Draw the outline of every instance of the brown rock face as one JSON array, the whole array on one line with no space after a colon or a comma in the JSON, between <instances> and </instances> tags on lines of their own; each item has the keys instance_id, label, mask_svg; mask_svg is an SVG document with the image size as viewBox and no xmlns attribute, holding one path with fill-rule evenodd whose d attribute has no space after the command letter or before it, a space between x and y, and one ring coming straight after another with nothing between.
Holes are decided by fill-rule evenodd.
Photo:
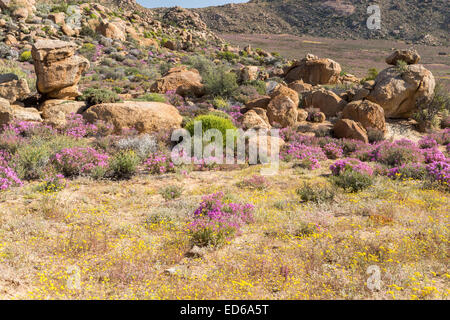
<instances>
[{"instance_id":1,"label":"brown rock face","mask_svg":"<svg viewBox=\"0 0 450 320\"><path fill-rule=\"evenodd\" d=\"M307 120L308 116L309 115L307 111L303 109L298 109L298 113L297 120L299 122L303 122Z\"/></svg>"},{"instance_id":2,"label":"brown rock face","mask_svg":"<svg viewBox=\"0 0 450 320\"><path fill-rule=\"evenodd\" d=\"M46 123L59 127L64 126L67 121L67 117L71 114L81 114L86 108L86 103L81 101L61 100L47 100L39 107L42 112L42 117Z\"/></svg>"},{"instance_id":3,"label":"brown rock face","mask_svg":"<svg viewBox=\"0 0 450 320\"><path fill-rule=\"evenodd\" d=\"M298 94L302 94L309 91L313 90L313 86L310 84L303 82L303 80L297 80L291 83L290 83L288 87L293 90L297 92Z\"/></svg>"},{"instance_id":4,"label":"brown rock face","mask_svg":"<svg viewBox=\"0 0 450 320\"><path fill-rule=\"evenodd\" d=\"M83 113L83 117L90 122L101 120L114 125L114 129L116 133L120 133L122 129L131 128L135 129L141 133L145 133L156 132L160 130L181 128L182 118L178 111L174 106L163 103L151 102L143 102L127 101L123 103L109 103L96 105L91 107Z\"/></svg>"},{"instance_id":5,"label":"brown rock face","mask_svg":"<svg viewBox=\"0 0 450 320\"><path fill-rule=\"evenodd\" d=\"M403 60L404 61L408 64L418 64L421 58L417 51L412 49L407 49L405 50L396 50L390 55L386 58L386 63L390 65L394 65L395 66L399 60Z\"/></svg>"},{"instance_id":6,"label":"brown rock face","mask_svg":"<svg viewBox=\"0 0 450 320\"><path fill-rule=\"evenodd\" d=\"M285 78L287 82L292 82L298 80L302 80L307 83L314 85L323 84L334 84L338 82L340 74L342 70L340 64L330 59L319 59L314 56L309 56L300 61L295 63L287 70Z\"/></svg>"},{"instance_id":7,"label":"brown rock face","mask_svg":"<svg viewBox=\"0 0 450 320\"><path fill-rule=\"evenodd\" d=\"M346 119L340 119L335 123L333 128L334 134L337 138L343 138L359 140L368 143L368 138L367 133L363 126L359 123L352 120Z\"/></svg>"},{"instance_id":8,"label":"brown rock face","mask_svg":"<svg viewBox=\"0 0 450 320\"><path fill-rule=\"evenodd\" d=\"M28 96L30 92L27 81L24 79L20 79L14 74L4 74L0 76L0 97L7 99L10 103L14 103L16 101L24 98Z\"/></svg>"},{"instance_id":9,"label":"brown rock face","mask_svg":"<svg viewBox=\"0 0 450 320\"><path fill-rule=\"evenodd\" d=\"M259 71L259 68L256 66L244 66L240 71L240 81L244 82L257 80Z\"/></svg>"},{"instance_id":10,"label":"brown rock face","mask_svg":"<svg viewBox=\"0 0 450 320\"><path fill-rule=\"evenodd\" d=\"M41 122L42 120L40 115L38 111L34 108L24 108L20 106L16 105L10 105L9 101L0 97L0 127L11 122L16 120L23 121L30 121Z\"/></svg>"},{"instance_id":11,"label":"brown rock face","mask_svg":"<svg viewBox=\"0 0 450 320\"><path fill-rule=\"evenodd\" d=\"M386 132L386 126L384 112L383 108L377 104L366 100L362 101L360 100L358 101L354 101L350 103L344 108L342 116L343 119L349 119L358 122L367 130L371 128Z\"/></svg>"},{"instance_id":12,"label":"brown rock face","mask_svg":"<svg viewBox=\"0 0 450 320\"><path fill-rule=\"evenodd\" d=\"M373 89L367 97L367 99L378 104L384 109L386 118L409 118L416 109L416 101L426 101L432 99L434 92L435 84L435 80L431 72L422 66L417 64L407 66L407 71L403 73L399 72L396 67L391 67L384 70L377 76L375 85Z\"/></svg>"},{"instance_id":13,"label":"brown rock face","mask_svg":"<svg viewBox=\"0 0 450 320\"><path fill-rule=\"evenodd\" d=\"M264 96L257 98L248 102L245 106L249 109L258 108L267 109L268 104L269 104L271 99L270 96Z\"/></svg>"},{"instance_id":14,"label":"brown rock face","mask_svg":"<svg viewBox=\"0 0 450 320\"><path fill-rule=\"evenodd\" d=\"M294 125L297 123L298 111L298 107L299 101L298 94L293 90L285 86L279 85L273 91L271 95L272 98L270 102L267 107L267 114L271 125L277 123L283 127L289 127Z\"/></svg>"},{"instance_id":15,"label":"brown rock face","mask_svg":"<svg viewBox=\"0 0 450 320\"><path fill-rule=\"evenodd\" d=\"M315 108L319 109L327 116L336 116L339 112L343 110L344 106L346 105L346 101L342 99L333 92L328 90L322 89L314 91L304 94L303 98L304 108Z\"/></svg>"},{"instance_id":16,"label":"brown rock face","mask_svg":"<svg viewBox=\"0 0 450 320\"><path fill-rule=\"evenodd\" d=\"M181 67L177 67L170 69L168 73L162 78L156 81L152 86L150 90L157 93L165 93L172 90L179 94L183 96L189 95L202 96L204 93L204 87L201 83L202 79L199 73L196 69L192 69L188 70L185 66Z\"/></svg>"},{"instance_id":17,"label":"brown rock face","mask_svg":"<svg viewBox=\"0 0 450 320\"><path fill-rule=\"evenodd\" d=\"M127 40L126 39L126 35L125 33L119 26L112 22L104 22L102 21L96 28L97 32L101 33L104 36L111 39L115 39L123 41Z\"/></svg>"},{"instance_id":18,"label":"brown rock face","mask_svg":"<svg viewBox=\"0 0 450 320\"><path fill-rule=\"evenodd\" d=\"M58 40L39 40L32 46L32 55L34 62L35 69L37 77L37 89L45 98L62 99L73 99L80 95L77 86L83 72L90 67L88 60L83 57L75 55L76 45L71 42L66 42Z\"/></svg>"},{"instance_id":19,"label":"brown rock face","mask_svg":"<svg viewBox=\"0 0 450 320\"><path fill-rule=\"evenodd\" d=\"M267 116L265 112L265 110L257 108L259 111L254 109L249 111L245 113L242 119L242 125L245 130L250 129L270 129L271 127L269 123L268 122Z\"/></svg>"}]
</instances>

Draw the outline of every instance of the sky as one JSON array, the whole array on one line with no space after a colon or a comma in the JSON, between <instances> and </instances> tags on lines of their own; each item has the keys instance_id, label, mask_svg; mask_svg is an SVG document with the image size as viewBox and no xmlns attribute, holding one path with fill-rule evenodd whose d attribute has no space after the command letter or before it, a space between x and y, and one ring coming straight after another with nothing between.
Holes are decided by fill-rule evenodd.
<instances>
[{"instance_id":1,"label":"sky","mask_svg":"<svg viewBox=\"0 0 450 320\"><path fill-rule=\"evenodd\" d=\"M136 2L147 8L167 7L180 6L186 8L195 8L211 6L221 5L229 3L241 3L249 1L247 0L137 0Z\"/></svg>"}]
</instances>

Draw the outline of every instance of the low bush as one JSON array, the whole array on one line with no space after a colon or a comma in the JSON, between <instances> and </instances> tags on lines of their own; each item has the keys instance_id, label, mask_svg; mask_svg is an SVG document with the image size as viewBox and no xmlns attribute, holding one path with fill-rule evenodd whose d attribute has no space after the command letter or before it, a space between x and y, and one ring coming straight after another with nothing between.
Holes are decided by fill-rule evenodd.
<instances>
[{"instance_id":1,"label":"low bush","mask_svg":"<svg viewBox=\"0 0 450 320\"><path fill-rule=\"evenodd\" d=\"M302 201L307 202L321 203L334 200L336 196L336 191L332 188L326 185L320 184L312 184L304 183L302 187L297 189L296 192L300 197Z\"/></svg>"},{"instance_id":2,"label":"low bush","mask_svg":"<svg viewBox=\"0 0 450 320\"><path fill-rule=\"evenodd\" d=\"M107 89L101 89L89 88L85 90L81 96L77 98L80 101L85 101L89 105L94 105L104 103L112 103L119 102L120 100L119 95L118 97L117 93Z\"/></svg>"},{"instance_id":3,"label":"low bush","mask_svg":"<svg viewBox=\"0 0 450 320\"><path fill-rule=\"evenodd\" d=\"M146 159L151 153L156 152L158 147L156 138L147 134L142 135L138 136L125 137L121 139L116 142L116 147L121 150L131 150L135 152L141 159Z\"/></svg>"},{"instance_id":4,"label":"low bush","mask_svg":"<svg viewBox=\"0 0 450 320\"><path fill-rule=\"evenodd\" d=\"M152 155L146 160L144 164L149 172L149 173L154 174L163 174L175 171L175 167L170 157L164 154L159 152Z\"/></svg>"},{"instance_id":5,"label":"low bush","mask_svg":"<svg viewBox=\"0 0 450 320\"><path fill-rule=\"evenodd\" d=\"M369 187L373 184L373 179L370 175L356 171L352 170L347 170L342 173L338 175L331 178L331 181L337 186L345 190L345 191L353 193L361 191Z\"/></svg>"},{"instance_id":6,"label":"low bush","mask_svg":"<svg viewBox=\"0 0 450 320\"><path fill-rule=\"evenodd\" d=\"M166 201L171 200L177 199L178 198L182 195L183 189L180 187L173 185L172 186L168 186L160 190L160 194Z\"/></svg>"},{"instance_id":7,"label":"low bush","mask_svg":"<svg viewBox=\"0 0 450 320\"><path fill-rule=\"evenodd\" d=\"M117 179L127 179L136 173L140 160L139 156L132 150L126 151L121 151L116 154L111 158L110 157L109 163L108 172L111 177Z\"/></svg>"},{"instance_id":8,"label":"low bush","mask_svg":"<svg viewBox=\"0 0 450 320\"><path fill-rule=\"evenodd\" d=\"M65 177L69 177L81 175L90 175L97 172L97 168L104 169L108 167L108 155L100 153L94 149L89 147L76 147L72 148L66 148L55 154L55 155L52 159L52 163L58 172L62 173Z\"/></svg>"},{"instance_id":9,"label":"low bush","mask_svg":"<svg viewBox=\"0 0 450 320\"><path fill-rule=\"evenodd\" d=\"M214 96L230 97L238 87L237 81L237 77L235 73L231 72L229 68L223 65L222 65L213 69L208 72L203 76L203 80L207 93Z\"/></svg>"},{"instance_id":10,"label":"low bush","mask_svg":"<svg viewBox=\"0 0 450 320\"><path fill-rule=\"evenodd\" d=\"M203 197L199 207L194 211L194 220L188 225L187 230L190 235L193 244L199 246L210 246L219 247L225 244L240 232L240 228L245 224L253 221L253 214L254 206L250 204L241 204L225 201L223 192L209 195Z\"/></svg>"},{"instance_id":11,"label":"low bush","mask_svg":"<svg viewBox=\"0 0 450 320\"><path fill-rule=\"evenodd\" d=\"M202 132L204 133L208 130L212 129L216 129L220 131L222 135L223 139L223 143L225 146L226 138L226 133L228 129L233 131L237 130L231 120L221 117L213 115L203 115L197 117L189 122L186 126L185 129L189 131L192 137L194 134L194 130L195 122L201 122L202 126Z\"/></svg>"}]
</instances>

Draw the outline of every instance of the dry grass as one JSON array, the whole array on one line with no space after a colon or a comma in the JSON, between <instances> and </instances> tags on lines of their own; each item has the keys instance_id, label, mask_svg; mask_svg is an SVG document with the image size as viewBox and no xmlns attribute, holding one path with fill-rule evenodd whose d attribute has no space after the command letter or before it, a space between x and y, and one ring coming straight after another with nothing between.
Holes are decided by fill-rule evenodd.
<instances>
[{"instance_id":1,"label":"dry grass","mask_svg":"<svg viewBox=\"0 0 450 320\"><path fill-rule=\"evenodd\" d=\"M84 179L73 180L65 190L52 194L37 193L34 184L0 194L0 297L10 299L303 299L447 299L449 294L448 251L449 194L438 190L423 190L417 181L399 182L380 177L369 190L356 194L339 193L334 202L317 204L302 203L294 191L306 181L327 182L325 168L314 172L297 170L284 163L279 175L268 178L270 183L266 191L238 187L240 181L258 173L259 167L227 172L191 172L188 177L174 174L158 177L141 175L124 182L95 182ZM202 195L222 190L232 199L253 203L256 207L255 222L245 227L242 234L220 249L206 249L203 256L186 255L192 247L184 228ZM366 287L367 269L371 264L381 267L382 286L380 291L371 291ZM166 185L183 186L182 199L164 201L158 191ZM81 272L80 290L71 289L66 285L75 265Z\"/></svg>"}]
</instances>

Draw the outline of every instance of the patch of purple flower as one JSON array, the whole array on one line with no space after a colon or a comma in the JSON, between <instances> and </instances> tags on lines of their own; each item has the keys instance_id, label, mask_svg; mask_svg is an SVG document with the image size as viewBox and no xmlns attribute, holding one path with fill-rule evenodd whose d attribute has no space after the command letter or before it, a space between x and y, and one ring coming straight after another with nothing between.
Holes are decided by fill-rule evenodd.
<instances>
[{"instance_id":1,"label":"patch of purple flower","mask_svg":"<svg viewBox=\"0 0 450 320\"><path fill-rule=\"evenodd\" d=\"M82 175L87 175L94 172L97 168L105 169L108 165L108 155L100 153L93 148L87 147L75 147L63 149L53 157L52 162L57 170L62 173L67 177Z\"/></svg>"},{"instance_id":2,"label":"patch of purple flower","mask_svg":"<svg viewBox=\"0 0 450 320\"><path fill-rule=\"evenodd\" d=\"M441 161L437 162L434 162L427 165L426 164L426 169L428 173L434 180L438 181L447 186L450 186L450 164L446 161Z\"/></svg>"},{"instance_id":3,"label":"patch of purple flower","mask_svg":"<svg viewBox=\"0 0 450 320\"><path fill-rule=\"evenodd\" d=\"M14 185L22 185L22 182L18 177L16 173L12 168L8 166L8 162L10 159L10 155L6 151L0 150L0 191L3 191Z\"/></svg>"},{"instance_id":4,"label":"patch of purple flower","mask_svg":"<svg viewBox=\"0 0 450 320\"><path fill-rule=\"evenodd\" d=\"M194 242L198 245L218 245L231 239L234 235L239 233L242 225L253 221L253 216L254 206L251 204L245 204L233 203L224 201L224 195L221 191L217 193L208 195L203 197L199 206L194 213L194 220L188 225L187 230L192 235Z\"/></svg>"},{"instance_id":5,"label":"patch of purple flower","mask_svg":"<svg viewBox=\"0 0 450 320\"><path fill-rule=\"evenodd\" d=\"M331 143L328 143L322 147L323 152L324 152L328 159L337 159L342 157L343 155L343 151L342 147L337 144L333 142L329 142Z\"/></svg>"},{"instance_id":6,"label":"patch of purple flower","mask_svg":"<svg viewBox=\"0 0 450 320\"><path fill-rule=\"evenodd\" d=\"M369 175L373 175L373 169L366 163L360 161L360 160L353 158L344 158L346 159L341 159L337 161L332 165L330 167L330 171L331 169L333 176L338 176L344 172L350 170Z\"/></svg>"},{"instance_id":7,"label":"patch of purple flower","mask_svg":"<svg viewBox=\"0 0 450 320\"><path fill-rule=\"evenodd\" d=\"M169 156L159 152L150 156L144 163L148 170L151 174L162 174L170 172L174 172L174 167L175 167Z\"/></svg>"}]
</instances>

